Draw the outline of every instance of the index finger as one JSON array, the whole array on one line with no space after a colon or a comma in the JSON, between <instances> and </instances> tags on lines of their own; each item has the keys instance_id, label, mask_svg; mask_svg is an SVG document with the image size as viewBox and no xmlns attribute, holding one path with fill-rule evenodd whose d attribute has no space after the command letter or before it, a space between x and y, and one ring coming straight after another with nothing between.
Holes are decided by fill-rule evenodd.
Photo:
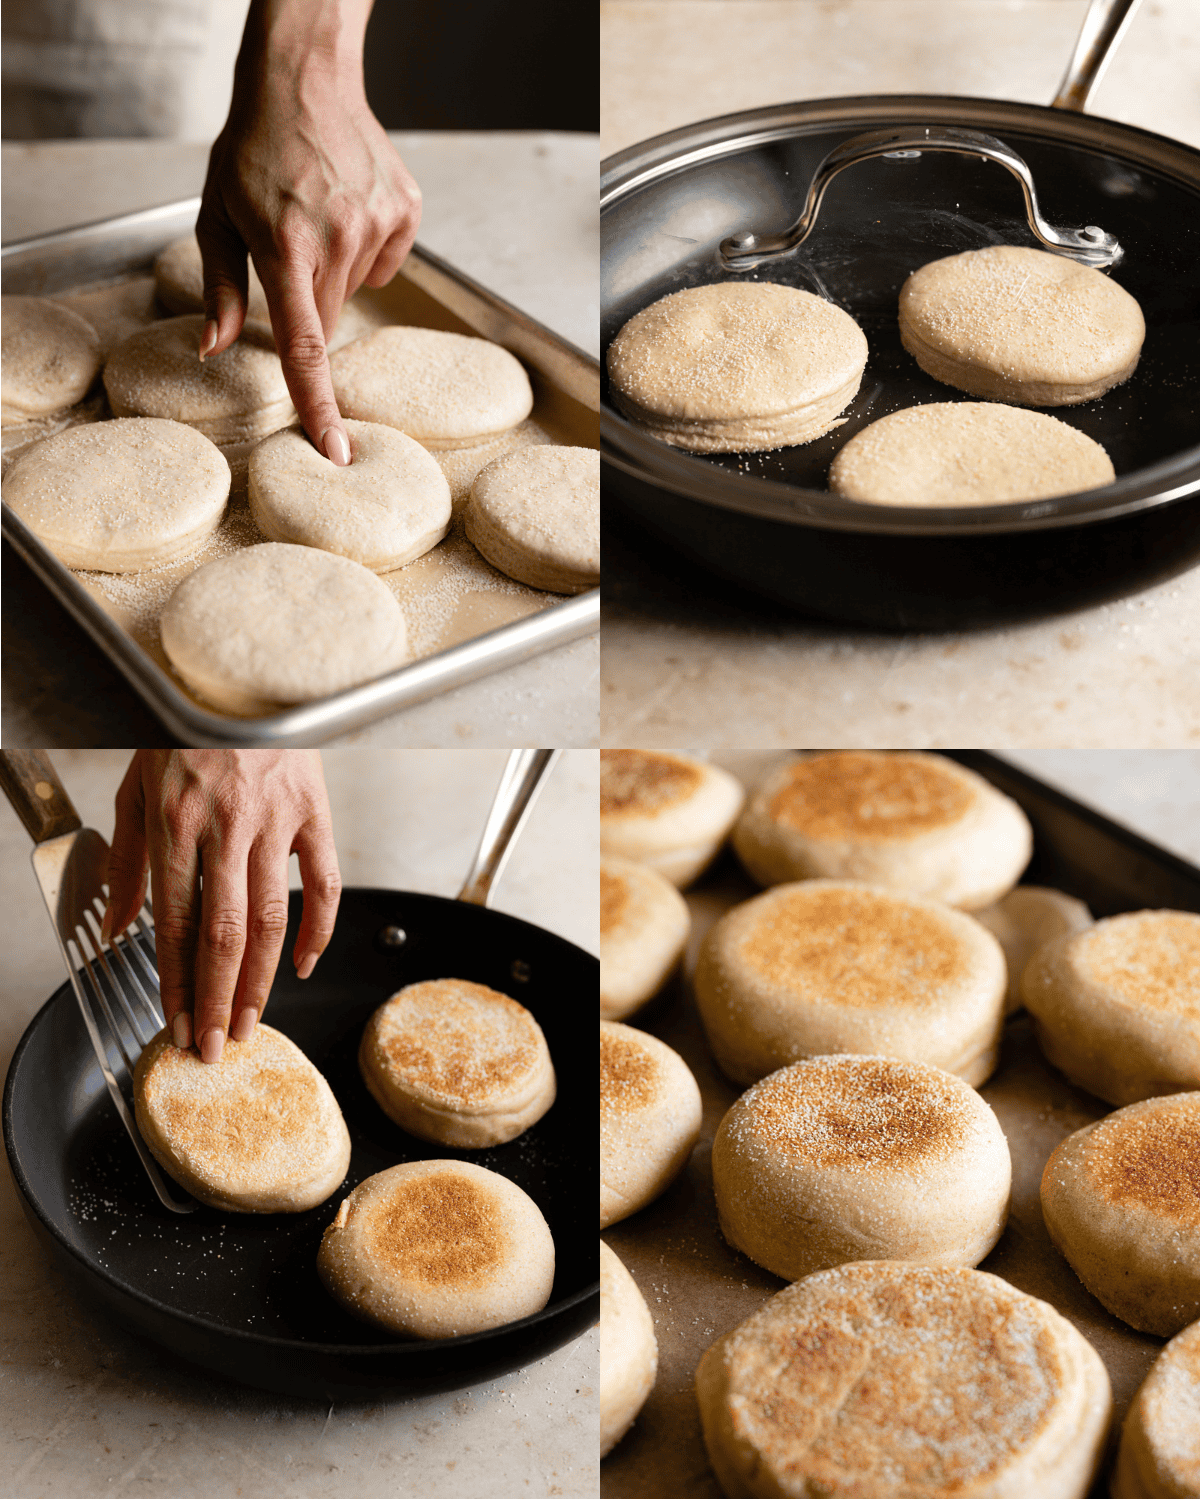
<instances>
[{"instance_id":1,"label":"index finger","mask_svg":"<svg viewBox=\"0 0 1200 1500\"><path fill-rule=\"evenodd\" d=\"M262 277L271 314L274 335L288 389L304 429L319 452L338 465L349 465L351 458L349 439L333 393L323 326L316 304L312 276L293 266L281 276Z\"/></svg>"}]
</instances>

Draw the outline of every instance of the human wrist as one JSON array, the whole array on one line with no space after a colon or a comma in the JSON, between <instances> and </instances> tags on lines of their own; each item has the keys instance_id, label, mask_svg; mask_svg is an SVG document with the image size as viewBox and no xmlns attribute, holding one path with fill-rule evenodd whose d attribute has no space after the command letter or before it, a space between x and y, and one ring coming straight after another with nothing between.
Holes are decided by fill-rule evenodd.
<instances>
[{"instance_id":1,"label":"human wrist","mask_svg":"<svg viewBox=\"0 0 1200 1500\"><path fill-rule=\"evenodd\" d=\"M327 81L341 90L363 91L362 53L366 26L374 0L252 0L236 67L238 74L249 74L245 81L251 88L290 86Z\"/></svg>"}]
</instances>

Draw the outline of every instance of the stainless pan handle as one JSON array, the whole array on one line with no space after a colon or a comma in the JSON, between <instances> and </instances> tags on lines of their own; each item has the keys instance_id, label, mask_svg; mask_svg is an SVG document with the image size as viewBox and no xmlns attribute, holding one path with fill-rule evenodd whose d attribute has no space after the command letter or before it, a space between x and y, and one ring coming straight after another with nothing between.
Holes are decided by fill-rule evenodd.
<instances>
[{"instance_id":1,"label":"stainless pan handle","mask_svg":"<svg viewBox=\"0 0 1200 1500\"><path fill-rule=\"evenodd\" d=\"M511 751L502 776L472 866L457 900L487 907L492 888L498 880L511 849L527 818L538 793L561 751L557 749L524 749Z\"/></svg>"},{"instance_id":2,"label":"stainless pan handle","mask_svg":"<svg viewBox=\"0 0 1200 1500\"><path fill-rule=\"evenodd\" d=\"M1085 110L1090 95L1099 82L1121 38L1141 0L1093 0L1084 20L1070 63L1050 107L1081 112Z\"/></svg>"},{"instance_id":3,"label":"stainless pan handle","mask_svg":"<svg viewBox=\"0 0 1200 1500\"><path fill-rule=\"evenodd\" d=\"M812 233L825 191L835 176L849 166L877 157L911 161L926 151L945 151L992 160L1007 168L1021 184L1030 230L1046 249L1098 269L1117 264L1124 254L1116 238L1093 224L1080 230L1055 229L1041 216L1031 173L1023 158L1003 142L987 133L955 127L928 125L875 131L857 135L834 149L820 163L810 183L804 210L798 220L783 233L760 235L745 231L722 240L718 256L727 270L744 271L794 251Z\"/></svg>"}]
</instances>

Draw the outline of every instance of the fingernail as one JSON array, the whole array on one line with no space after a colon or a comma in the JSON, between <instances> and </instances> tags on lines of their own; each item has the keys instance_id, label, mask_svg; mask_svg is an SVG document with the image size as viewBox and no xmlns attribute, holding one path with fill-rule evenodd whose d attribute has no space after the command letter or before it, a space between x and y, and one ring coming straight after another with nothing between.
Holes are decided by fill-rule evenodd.
<instances>
[{"instance_id":1,"label":"fingernail","mask_svg":"<svg viewBox=\"0 0 1200 1500\"><path fill-rule=\"evenodd\" d=\"M225 1032L219 1028L210 1028L203 1035L200 1045L200 1052L203 1063L210 1064L220 1061L224 1047L225 1039Z\"/></svg>"},{"instance_id":2,"label":"fingernail","mask_svg":"<svg viewBox=\"0 0 1200 1500\"><path fill-rule=\"evenodd\" d=\"M106 903L105 910L102 919L100 936L102 944L108 944L111 939L112 905L111 898Z\"/></svg>"},{"instance_id":3,"label":"fingernail","mask_svg":"<svg viewBox=\"0 0 1200 1500\"><path fill-rule=\"evenodd\" d=\"M319 955L315 953L308 953L302 957L297 966L297 975L300 980L307 979L315 968Z\"/></svg>"},{"instance_id":4,"label":"fingernail","mask_svg":"<svg viewBox=\"0 0 1200 1500\"><path fill-rule=\"evenodd\" d=\"M329 460L338 466L348 466L351 462L351 453L346 435L340 428L330 427L322 433L321 444Z\"/></svg>"},{"instance_id":5,"label":"fingernail","mask_svg":"<svg viewBox=\"0 0 1200 1500\"><path fill-rule=\"evenodd\" d=\"M230 1033L231 1038L239 1042L245 1042L249 1040L253 1032L258 1016L258 1010L253 1007L245 1007L234 1020Z\"/></svg>"},{"instance_id":6,"label":"fingernail","mask_svg":"<svg viewBox=\"0 0 1200 1500\"><path fill-rule=\"evenodd\" d=\"M217 321L210 319L205 323L199 348L199 359L202 363L208 354L210 354L216 343L218 331Z\"/></svg>"},{"instance_id":7,"label":"fingernail","mask_svg":"<svg viewBox=\"0 0 1200 1500\"><path fill-rule=\"evenodd\" d=\"M182 1010L176 1014L172 1022L172 1033L174 1044L177 1048L186 1050L192 1045L192 1027L190 1014Z\"/></svg>"}]
</instances>

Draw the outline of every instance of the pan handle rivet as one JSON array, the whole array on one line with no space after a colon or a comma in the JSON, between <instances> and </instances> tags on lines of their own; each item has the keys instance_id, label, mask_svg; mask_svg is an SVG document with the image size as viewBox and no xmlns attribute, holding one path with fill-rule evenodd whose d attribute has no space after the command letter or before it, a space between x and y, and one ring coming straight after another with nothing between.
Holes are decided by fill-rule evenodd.
<instances>
[{"instance_id":1,"label":"pan handle rivet","mask_svg":"<svg viewBox=\"0 0 1200 1500\"><path fill-rule=\"evenodd\" d=\"M529 981L531 974L530 966L527 962L520 960L514 960L511 967L511 974L513 979L518 982L525 983Z\"/></svg>"},{"instance_id":2,"label":"pan handle rivet","mask_svg":"<svg viewBox=\"0 0 1200 1500\"><path fill-rule=\"evenodd\" d=\"M380 941L386 946L396 948L403 946L407 940L407 933L399 927L394 925L389 925L380 932Z\"/></svg>"}]
</instances>

